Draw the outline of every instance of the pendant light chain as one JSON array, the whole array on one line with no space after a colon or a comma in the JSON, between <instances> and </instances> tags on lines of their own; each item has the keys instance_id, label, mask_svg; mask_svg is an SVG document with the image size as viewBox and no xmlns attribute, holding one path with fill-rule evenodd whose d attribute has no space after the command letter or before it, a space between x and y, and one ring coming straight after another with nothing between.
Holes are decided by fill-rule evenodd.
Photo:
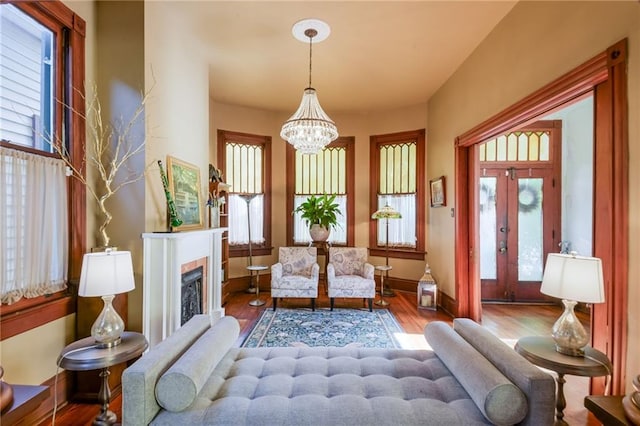
<instances>
[{"instance_id":1,"label":"pendant light chain","mask_svg":"<svg viewBox=\"0 0 640 426\"><path fill-rule=\"evenodd\" d=\"M309 35L309 52L310 50L309 57L309 83L308 87L312 87L312 42L313 36L311 35Z\"/></svg>"}]
</instances>

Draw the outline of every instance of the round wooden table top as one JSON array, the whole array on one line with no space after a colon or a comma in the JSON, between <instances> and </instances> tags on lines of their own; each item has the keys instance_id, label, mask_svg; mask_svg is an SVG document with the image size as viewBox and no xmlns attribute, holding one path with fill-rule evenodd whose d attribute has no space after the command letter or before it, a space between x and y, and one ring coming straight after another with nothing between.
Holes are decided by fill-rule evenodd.
<instances>
[{"instance_id":1,"label":"round wooden table top","mask_svg":"<svg viewBox=\"0 0 640 426\"><path fill-rule=\"evenodd\" d=\"M144 335L136 332L129 332L125 331L121 336L121 343L115 346L108 348L97 348L94 337L88 337L77 341L65 347L58 359L59 366L68 370L81 371L98 369L102 369L128 361L142 354L149 345Z\"/></svg>"},{"instance_id":2,"label":"round wooden table top","mask_svg":"<svg viewBox=\"0 0 640 426\"><path fill-rule=\"evenodd\" d=\"M612 368L611 363L605 354L593 348L588 346L584 348L585 356L572 356L563 354L556 351L555 343L552 337L548 336L528 336L519 339L515 345L514 349L525 358L534 364L540 367L552 370L560 374L566 374L589 377L606 376L611 374Z\"/></svg>"}]
</instances>

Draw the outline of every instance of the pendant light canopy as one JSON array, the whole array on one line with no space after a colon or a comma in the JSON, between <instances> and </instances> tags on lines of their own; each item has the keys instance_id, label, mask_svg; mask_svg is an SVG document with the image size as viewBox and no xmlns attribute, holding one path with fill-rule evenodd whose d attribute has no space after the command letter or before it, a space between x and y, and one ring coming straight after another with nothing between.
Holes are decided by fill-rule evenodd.
<instances>
[{"instance_id":1,"label":"pendant light canopy","mask_svg":"<svg viewBox=\"0 0 640 426\"><path fill-rule=\"evenodd\" d=\"M315 89L311 86L312 62L312 45L314 37L318 43L327 38L330 32L330 28L325 22L315 19L305 19L294 24L292 32L296 39L309 42L309 86L304 90L302 100L298 109L283 125L280 136L293 146L297 150L304 154L316 154L339 136L336 125L323 110L319 103Z\"/></svg>"}]
</instances>

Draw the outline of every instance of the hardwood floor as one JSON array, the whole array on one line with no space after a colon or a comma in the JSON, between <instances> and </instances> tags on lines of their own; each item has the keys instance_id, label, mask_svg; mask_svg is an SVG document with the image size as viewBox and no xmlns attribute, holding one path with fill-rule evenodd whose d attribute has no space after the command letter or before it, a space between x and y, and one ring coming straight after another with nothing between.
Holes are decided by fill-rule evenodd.
<instances>
[{"instance_id":1,"label":"hardwood floor","mask_svg":"<svg viewBox=\"0 0 640 426\"><path fill-rule=\"evenodd\" d=\"M514 344L518 338L527 335L543 335L549 333L552 325L561 313L561 307L541 305L522 305L490 304L483 306L483 315L482 324L499 337L509 344ZM422 336L423 326L432 321L442 321L451 322L452 318L442 311L420 310L416 308L416 293L396 292L396 296L386 299L391 303L387 308L392 312L407 334L403 346L410 348L424 348L427 344ZM567 401L567 407L565 411L565 420L571 425L585 425L589 426L601 424L583 407L583 398L588 392L588 379L571 376L565 376L567 380L565 387L565 394ZM225 307L226 315L233 316L238 319L241 327L241 333L238 344L244 340L264 309L271 309L272 304L268 291L263 291L259 297L267 302L264 306L256 308L247 304L256 296L252 294L238 293L233 295ZM61 426L90 425L100 408L99 404L82 404L72 403L62 408L57 414L55 424ZM309 299L285 299L278 302L278 307L287 308L309 307ZM365 308L361 299L336 299L336 308ZM121 395L114 396L109 408L121 418ZM327 297L322 294L317 303L318 308L328 308L329 304ZM581 314L580 319L588 328L588 316ZM40 425L52 425L51 417Z\"/></svg>"}]
</instances>

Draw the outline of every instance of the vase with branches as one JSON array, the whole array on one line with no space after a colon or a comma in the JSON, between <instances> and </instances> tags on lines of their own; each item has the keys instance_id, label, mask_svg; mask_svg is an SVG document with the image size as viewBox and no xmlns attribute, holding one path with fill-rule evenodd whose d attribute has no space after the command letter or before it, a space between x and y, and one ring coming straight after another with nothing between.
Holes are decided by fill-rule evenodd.
<instances>
[{"instance_id":1,"label":"vase with branches","mask_svg":"<svg viewBox=\"0 0 640 426\"><path fill-rule=\"evenodd\" d=\"M85 122L87 130L87 140L85 144L85 157L79 166L73 163L67 144L60 138L47 139L54 151L58 154L68 167L68 174L77 179L86 187L88 193L97 203L102 220L99 230L99 236L103 247L109 247L111 242L107 229L113 217L107 205L107 201L123 188L138 181L144 177L144 170L135 170L130 167L130 163L134 157L144 153L146 138L146 131L142 135L135 131L139 123L143 120L145 107L149 98L150 90L140 95L140 100L136 108L128 118L121 117L113 121L104 121L103 112L96 85L88 97L82 96L85 101L84 113L68 105L62 105L73 114L79 115ZM96 174L91 181L86 173L88 167L94 168Z\"/></svg>"}]
</instances>

